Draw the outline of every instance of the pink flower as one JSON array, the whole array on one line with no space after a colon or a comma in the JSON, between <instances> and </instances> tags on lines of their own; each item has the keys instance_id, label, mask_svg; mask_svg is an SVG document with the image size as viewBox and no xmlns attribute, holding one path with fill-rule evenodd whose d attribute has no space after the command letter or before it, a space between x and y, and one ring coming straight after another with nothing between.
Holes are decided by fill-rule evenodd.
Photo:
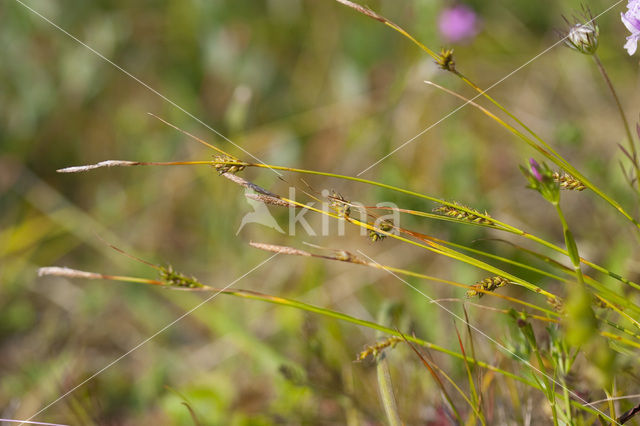
<instances>
[{"instance_id":1,"label":"pink flower","mask_svg":"<svg viewBox=\"0 0 640 426\"><path fill-rule=\"evenodd\" d=\"M477 33L478 20L477 16L473 10L467 6L463 5L459 5L450 8L444 9L439 16L439 30L444 39L450 42L457 42L474 37Z\"/></svg>"},{"instance_id":2,"label":"pink flower","mask_svg":"<svg viewBox=\"0 0 640 426\"><path fill-rule=\"evenodd\" d=\"M530 169L532 174L535 178L537 180L540 182L543 182L543 175L541 171L541 168L539 164L535 159L531 158L530 159L529 161L530 165Z\"/></svg>"},{"instance_id":3,"label":"pink flower","mask_svg":"<svg viewBox=\"0 0 640 426\"><path fill-rule=\"evenodd\" d=\"M621 15L622 21L627 28L631 33L631 35L627 37L627 41L624 47L628 50L629 55L633 55L637 49L637 44L640 39L640 0L629 0L627 7L627 12Z\"/></svg>"}]
</instances>

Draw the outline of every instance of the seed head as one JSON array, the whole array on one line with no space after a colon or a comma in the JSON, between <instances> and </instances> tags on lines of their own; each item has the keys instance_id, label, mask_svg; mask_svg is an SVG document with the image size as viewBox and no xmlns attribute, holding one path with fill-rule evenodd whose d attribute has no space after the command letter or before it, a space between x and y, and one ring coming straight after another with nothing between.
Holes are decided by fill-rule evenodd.
<instances>
[{"instance_id":1,"label":"seed head","mask_svg":"<svg viewBox=\"0 0 640 426\"><path fill-rule=\"evenodd\" d=\"M565 311L565 305L563 300L558 297L553 298L549 297L546 302L555 309L554 310L560 313L564 313Z\"/></svg>"},{"instance_id":2,"label":"seed head","mask_svg":"<svg viewBox=\"0 0 640 426\"><path fill-rule=\"evenodd\" d=\"M345 250L337 250L333 256L331 258L335 260L351 263L361 264L365 264L365 262L361 259L352 253Z\"/></svg>"},{"instance_id":3,"label":"seed head","mask_svg":"<svg viewBox=\"0 0 640 426\"><path fill-rule=\"evenodd\" d=\"M42 267L38 269L38 277L47 276L60 276L72 278L99 279L105 278L102 274L72 269L71 268L63 267L49 266L51 267Z\"/></svg>"},{"instance_id":4,"label":"seed head","mask_svg":"<svg viewBox=\"0 0 640 426\"><path fill-rule=\"evenodd\" d=\"M565 45L574 50L587 55L592 55L596 53L598 46L599 28L588 8L583 8L581 16L573 18L573 23L569 21L566 17L563 17L570 29L561 34L565 40Z\"/></svg>"},{"instance_id":5,"label":"seed head","mask_svg":"<svg viewBox=\"0 0 640 426\"><path fill-rule=\"evenodd\" d=\"M369 230L369 239L373 242L384 240L383 239L387 236L374 230ZM393 228L393 223L388 220L383 220L378 226L379 229L383 231L388 232L392 230Z\"/></svg>"},{"instance_id":6,"label":"seed head","mask_svg":"<svg viewBox=\"0 0 640 426\"><path fill-rule=\"evenodd\" d=\"M234 174L241 171L247 167L242 164L227 164L230 163L240 163L239 160L225 155L219 155L214 157L214 162L213 167L218 171L220 175L227 173Z\"/></svg>"},{"instance_id":7,"label":"seed head","mask_svg":"<svg viewBox=\"0 0 640 426\"><path fill-rule=\"evenodd\" d=\"M436 61L440 68L444 70L452 72L456 72L455 61L453 56L454 50L452 49L446 49L442 48L439 57Z\"/></svg>"},{"instance_id":8,"label":"seed head","mask_svg":"<svg viewBox=\"0 0 640 426\"><path fill-rule=\"evenodd\" d=\"M267 251L281 254L292 255L304 256L309 257L313 255L306 251L290 247L263 243L251 242L249 243L252 247Z\"/></svg>"},{"instance_id":9,"label":"seed head","mask_svg":"<svg viewBox=\"0 0 640 426\"><path fill-rule=\"evenodd\" d=\"M172 266L170 265L164 267L160 267L160 274L161 278L165 285L173 287L192 288L201 288L205 286L196 280L198 279L188 277L174 270Z\"/></svg>"},{"instance_id":10,"label":"seed head","mask_svg":"<svg viewBox=\"0 0 640 426\"><path fill-rule=\"evenodd\" d=\"M498 288L506 285L511 282L505 278L498 276L493 276L482 280L473 285L471 289L466 292L466 296L469 298L476 296L480 298L485 294L477 289L488 291L493 291Z\"/></svg>"},{"instance_id":11,"label":"seed head","mask_svg":"<svg viewBox=\"0 0 640 426\"><path fill-rule=\"evenodd\" d=\"M383 350L389 347L394 348L396 344L403 341L403 339L397 336L393 336L383 341L379 342L374 345L368 346L357 356L357 361L362 361L370 356L374 358L381 354Z\"/></svg>"},{"instance_id":12,"label":"seed head","mask_svg":"<svg viewBox=\"0 0 640 426\"><path fill-rule=\"evenodd\" d=\"M333 191L329 197L330 201L330 207L335 211L341 216L345 217L349 217L351 210L349 205L349 201L345 199L342 195L339 194Z\"/></svg>"},{"instance_id":13,"label":"seed head","mask_svg":"<svg viewBox=\"0 0 640 426\"><path fill-rule=\"evenodd\" d=\"M561 175L559 172L554 172L552 176L553 176L554 181L559 183L561 189L578 191L582 191L587 188L581 181L570 175L565 173Z\"/></svg>"},{"instance_id":14,"label":"seed head","mask_svg":"<svg viewBox=\"0 0 640 426\"><path fill-rule=\"evenodd\" d=\"M476 213L476 214L463 210L456 208L452 206L443 205L434 209L433 212L441 213L447 216L466 221L481 224L490 225L494 223L490 220L484 217L478 216L482 213L474 209L471 209L467 207L454 202L454 204ZM484 212L484 216L488 216L488 213Z\"/></svg>"}]
</instances>

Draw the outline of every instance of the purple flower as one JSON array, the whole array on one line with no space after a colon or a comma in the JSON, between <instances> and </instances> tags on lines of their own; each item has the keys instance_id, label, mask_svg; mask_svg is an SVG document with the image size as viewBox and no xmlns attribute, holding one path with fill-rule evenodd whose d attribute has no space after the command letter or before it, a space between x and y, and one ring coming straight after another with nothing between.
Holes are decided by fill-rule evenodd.
<instances>
[{"instance_id":1,"label":"purple flower","mask_svg":"<svg viewBox=\"0 0 640 426\"><path fill-rule=\"evenodd\" d=\"M640 39L640 0L629 0L627 7L627 12L621 15L622 21L627 28L631 33L631 35L627 37L627 42L624 47L628 50L629 55L633 55L637 49L637 44Z\"/></svg>"},{"instance_id":2,"label":"purple flower","mask_svg":"<svg viewBox=\"0 0 640 426\"><path fill-rule=\"evenodd\" d=\"M529 162L532 175L540 182L543 182L543 177L540 166L535 159L531 158L530 158Z\"/></svg>"},{"instance_id":3,"label":"purple flower","mask_svg":"<svg viewBox=\"0 0 640 426\"><path fill-rule=\"evenodd\" d=\"M474 37L477 33L478 20L477 16L473 10L467 6L463 5L459 5L450 8L444 9L439 16L439 30L442 36L449 42L457 42Z\"/></svg>"}]
</instances>

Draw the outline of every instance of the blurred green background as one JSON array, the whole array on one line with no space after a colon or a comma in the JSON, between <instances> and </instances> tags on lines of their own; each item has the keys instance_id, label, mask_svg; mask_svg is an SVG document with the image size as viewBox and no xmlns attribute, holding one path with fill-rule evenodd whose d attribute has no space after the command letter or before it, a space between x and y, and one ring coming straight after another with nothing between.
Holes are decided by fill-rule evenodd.
<instances>
[{"instance_id":1,"label":"blurred green background","mask_svg":"<svg viewBox=\"0 0 640 426\"><path fill-rule=\"evenodd\" d=\"M149 116L150 111L248 161L250 157L14 0L0 6L0 418L27 418L198 304L205 296L120 283L35 277L39 266L62 265L101 273L154 277L155 270L112 251L100 238L154 263L167 263L216 287L226 286L269 256L248 246L250 240L303 247L302 242L363 252L380 262L471 284L486 276L480 271L389 240L374 245L351 228L345 236L312 237L299 228L293 237L250 223L236 236L243 215L252 210L239 189L206 166L103 169L83 174L55 174L58 168L113 159L159 161L211 159L212 152ZM462 102L422 83L429 79L472 97L473 93L452 76L438 70L432 59L391 29L330 0L203 0L58 2L25 0L26 4L263 161L274 164L355 175L457 108ZM371 331L274 306L220 295L44 411L33 420L77 424L194 424L184 398L201 424L342 424L352 412L361 424L384 423L372 363L353 363L359 351L379 338ZM543 54L490 92L629 208L635 204L617 166L623 133L613 104L591 59L559 46L543 53L559 39L555 32L580 4L576 1L480 0L467 2L481 18L481 31L473 41L454 46L458 68L483 88L494 84L537 55ZM562 244L562 233L551 209L527 189L517 167L534 153L475 110L467 106L361 176L473 206ZM395 326L457 351L452 318L389 274L342 264L279 256L239 281L235 287L289 297L371 320L390 309ZM632 276L640 273L639 263L622 263L633 241L621 228L622 220L594 197L567 193L566 208L584 256ZM438 424L440 396L429 375L408 347L399 347L389 354L399 407L408 424ZM620 4L600 19L601 54L633 122L638 114L637 59L626 56ZM435 51L446 45L437 33L437 16L450 2L438 0L371 0L367 5L402 26ZM331 179L304 177L314 190L331 189L368 205L390 200L402 207L430 211L434 206L394 193ZM462 243L493 236L476 228L403 218L402 226ZM471 321L500 341L508 332L502 318L470 306ZM286 194L288 185L268 170L248 170L242 175L269 189ZM433 298L462 297L464 290L411 280ZM479 358L508 365L504 355L486 340L479 340ZM476 246L518 259L523 256L498 242L477 241ZM434 354L439 365L453 375L463 374L464 365ZM600 13L614 2L590 1L593 13ZM272 210L285 230L289 213ZM303 187L298 176L286 174L287 180ZM442 302L461 313L461 303Z\"/></svg>"}]
</instances>

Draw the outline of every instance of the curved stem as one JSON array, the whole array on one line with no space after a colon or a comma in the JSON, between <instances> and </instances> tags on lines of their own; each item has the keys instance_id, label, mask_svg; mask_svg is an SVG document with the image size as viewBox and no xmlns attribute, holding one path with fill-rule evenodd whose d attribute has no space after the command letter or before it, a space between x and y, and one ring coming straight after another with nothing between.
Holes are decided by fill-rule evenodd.
<instances>
[{"instance_id":1,"label":"curved stem","mask_svg":"<svg viewBox=\"0 0 640 426\"><path fill-rule=\"evenodd\" d=\"M563 233L565 237L565 242L568 253L574 268L575 274L578 281L583 288L585 287L585 282L580 265L580 257L576 242L568 226L566 219L562 210L559 204L559 202L555 202L554 205L557 211L559 217L562 223Z\"/></svg>"},{"instance_id":2,"label":"curved stem","mask_svg":"<svg viewBox=\"0 0 640 426\"><path fill-rule=\"evenodd\" d=\"M619 112L628 141L630 152L631 160L635 169L638 188L640 191L640 177L638 174L640 167L638 163L638 159L636 147L633 139L631 130L628 122L621 102L604 66L600 60L598 55L594 53L593 58L603 78L613 97Z\"/></svg>"}]
</instances>

